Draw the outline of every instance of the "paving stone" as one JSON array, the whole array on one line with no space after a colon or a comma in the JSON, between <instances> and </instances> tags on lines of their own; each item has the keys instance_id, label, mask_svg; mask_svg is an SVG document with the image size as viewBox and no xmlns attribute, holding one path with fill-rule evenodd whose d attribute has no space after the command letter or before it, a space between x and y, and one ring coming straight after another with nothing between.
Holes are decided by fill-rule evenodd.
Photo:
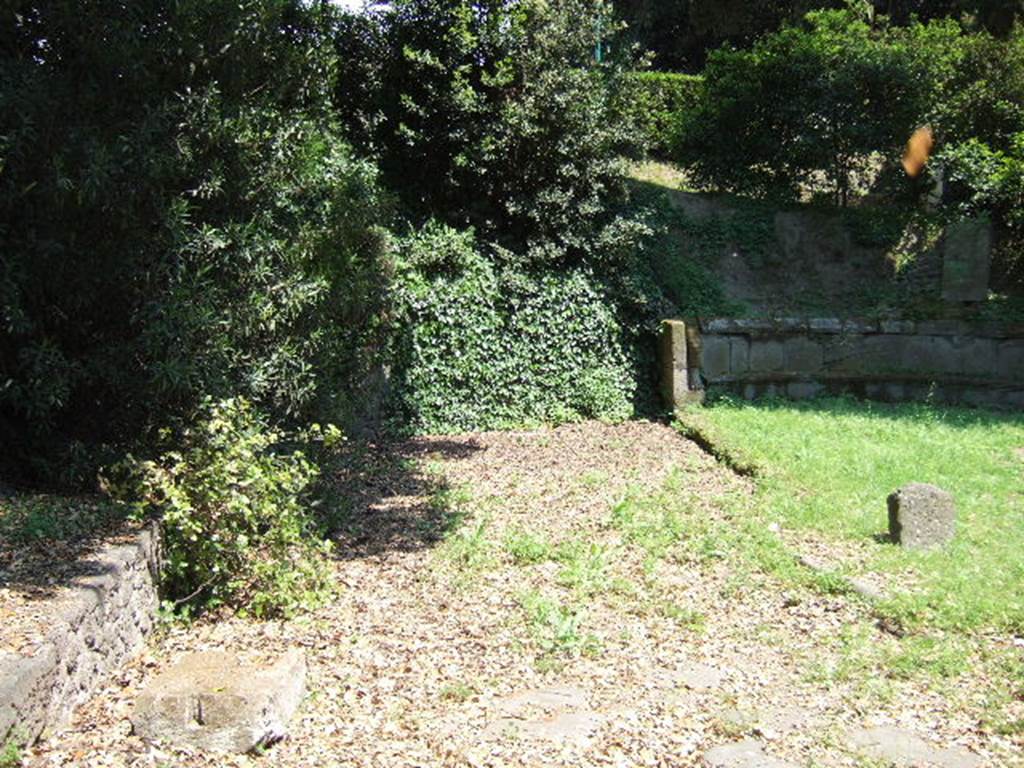
<instances>
[{"instance_id":1,"label":"paving stone","mask_svg":"<svg viewBox=\"0 0 1024 768\"><path fill-rule=\"evenodd\" d=\"M882 727L855 731L848 737L852 747L868 757L901 766L910 766L917 768L924 766L935 766L939 768L979 768L984 763L980 757L958 747L943 748L935 747L911 732L893 728Z\"/></svg>"},{"instance_id":2,"label":"paving stone","mask_svg":"<svg viewBox=\"0 0 1024 768\"><path fill-rule=\"evenodd\" d=\"M599 713L588 711L582 712L568 712L541 719L527 721L520 724L520 730L526 736L559 743L571 743L583 746L591 741L594 732L603 722L604 718Z\"/></svg>"},{"instance_id":3,"label":"paving stone","mask_svg":"<svg viewBox=\"0 0 1024 768\"><path fill-rule=\"evenodd\" d=\"M512 715L524 712L533 707L548 709L579 709L587 706L587 697L583 690L575 687L568 686L564 687L553 687L521 692L495 701L496 708L503 713Z\"/></svg>"},{"instance_id":4,"label":"paving stone","mask_svg":"<svg viewBox=\"0 0 1024 768\"><path fill-rule=\"evenodd\" d=\"M718 689L726 678L725 672L717 668L702 664L695 664L673 674L672 678L676 685L698 692Z\"/></svg>"},{"instance_id":5,"label":"paving stone","mask_svg":"<svg viewBox=\"0 0 1024 768\"><path fill-rule=\"evenodd\" d=\"M751 739L717 747L710 750L703 755L703 762L706 768L796 768L793 764L784 761L767 754L764 750L764 745L759 741Z\"/></svg>"},{"instance_id":6,"label":"paving stone","mask_svg":"<svg viewBox=\"0 0 1024 768\"><path fill-rule=\"evenodd\" d=\"M956 516L955 503L951 494L933 485L913 483L901 488L888 497L889 529L892 539L904 547L911 549L925 549L946 544L953 539L956 531Z\"/></svg>"},{"instance_id":7,"label":"paving stone","mask_svg":"<svg viewBox=\"0 0 1024 768\"><path fill-rule=\"evenodd\" d=\"M176 747L189 747L211 752L244 753L279 740L285 735L287 726L305 693L306 662L302 652L293 649L270 668L260 668L243 665L231 654L220 652L204 652L190 655L152 681L140 695L131 719L135 734L149 741L157 740Z\"/></svg>"}]
</instances>

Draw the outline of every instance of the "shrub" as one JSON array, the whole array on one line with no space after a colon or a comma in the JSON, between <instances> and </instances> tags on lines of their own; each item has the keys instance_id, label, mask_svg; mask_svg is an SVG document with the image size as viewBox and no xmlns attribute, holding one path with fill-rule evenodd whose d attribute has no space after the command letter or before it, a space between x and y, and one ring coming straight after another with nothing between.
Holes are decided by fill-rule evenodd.
<instances>
[{"instance_id":1,"label":"shrub","mask_svg":"<svg viewBox=\"0 0 1024 768\"><path fill-rule=\"evenodd\" d=\"M704 79L698 76L661 72L634 72L629 75L621 95L622 101L619 109L625 119L639 128L643 134L650 152L659 157L667 157L674 145L674 132L683 112L693 107L699 100Z\"/></svg>"},{"instance_id":2,"label":"shrub","mask_svg":"<svg viewBox=\"0 0 1024 768\"><path fill-rule=\"evenodd\" d=\"M615 311L617 303L591 271L582 268L553 271L526 270L510 265L497 266L480 253L471 234L432 224L403 243L396 294L398 329L397 369L391 386L394 404L412 429L439 432L497 428L533 422L556 422L585 417L617 419L629 416L643 384L635 349L636 335Z\"/></svg>"},{"instance_id":3,"label":"shrub","mask_svg":"<svg viewBox=\"0 0 1024 768\"><path fill-rule=\"evenodd\" d=\"M897 160L907 139L930 105L935 52L955 43L960 30L953 23L937 22L924 34L920 28L874 30L849 10L808 13L805 25L788 27L760 39L750 50L719 49L711 55L705 73L704 97L696 108L681 113L677 157L703 183L727 190L793 199L819 175L827 179L825 187L839 204L847 203L857 174L869 169L875 154L886 160Z\"/></svg>"},{"instance_id":4,"label":"shrub","mask_svg":"<svg viewBox=\"0 0 1024 768\"><path fill-rule=\"evenodd\" d=\"M638 155L637 134L630 122L613 118L626 71L618 53L597 63L594 50L617 34L608 3L585 0L559 0L541 3L530 0L397 0L372 16L346 20L336 36L342 66L336 99L339 112L359 147L377 158L385 178L419 223L433 217L459 229L471 225L483 241L495 242L533 264L597 264L607 253L595 253L595 244L608 239L607 228L619 231L615 206L624 199L624 156Z\"/></svg>"},{"instance_id":5,"label":"shrub","mask_svg":"<svg viewBox=\"0 0 1024 768\"><path fill-rule=\"evenodd\" d=\"M307 414L325 406L336 420L347 407L348 384L365 366L387 280L382 236L376 225L386 214L372 165L353 156L334 124L329 98L334 68L327 6L292 0L85 3L57 0L0 12L0 234L5 254L0 264L0 433L6 463L48 455L48 465L34 468L34 475L51 483L69 462L69 446L124 442L191 411L203 397L243 394L278 415Z\"/></svg>"},{"instance_id":6,"label":"shrub","mask_svg":"<svg viewBox=\"0 0 1024 768\"><path fill-rule=\"evenodd\" d=\"M317 602L329 589L329 575L324 561L330 545L322 540L310 511L310 490L319 470L301 450L284 450L285 435L271 427L245 399L231 399L206 406L196 424L180 436L182 449L166 453L156 461L126 461L113 474L127 479L108 483L108 490L122 499L132 500L140 514L158 516L163 528L166 559L162 587L176 606L236 607L261 617L288 613ZM328 439L337 433L328 429Z\"/></svg>"}]
</instances>

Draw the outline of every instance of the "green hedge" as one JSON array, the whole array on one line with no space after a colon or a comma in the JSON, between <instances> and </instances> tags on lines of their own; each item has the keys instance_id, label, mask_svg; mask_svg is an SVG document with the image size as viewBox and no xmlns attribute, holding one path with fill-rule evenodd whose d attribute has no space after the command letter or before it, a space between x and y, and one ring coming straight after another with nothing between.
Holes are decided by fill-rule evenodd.
<instances>
[{"instance_id":1,"label":"green hedge","mask_svg":"<svg viewBox=\"0 0 1024 768\"><path fill-rule=\"evenodd\" d=\"M588 269L530 272L508 265L497 266L478 252L472 233L431 225L404 244L396 296L399 312L397 363L391 390L392 402L403 425L414 431L441 433L513 427L536 422L561 422L582 418L622 419L631 416L639 387L634 345L616 313L616 302Z\"/></svg>"},{"instance_id":2,"label":"green hedge","mask_svg":"<svg viewBox=\"0 0 1024 768\"><path fill-rule=\"evenodd\" d=\"M633 72L628 75L623 93L624 104L620 108L622 116L629 118L642 128L650 151L653 155L667 157L673 144L674 126L682 113L698 102L704 83L703 76L664 72Z\"/></svg>"}]
</instances>

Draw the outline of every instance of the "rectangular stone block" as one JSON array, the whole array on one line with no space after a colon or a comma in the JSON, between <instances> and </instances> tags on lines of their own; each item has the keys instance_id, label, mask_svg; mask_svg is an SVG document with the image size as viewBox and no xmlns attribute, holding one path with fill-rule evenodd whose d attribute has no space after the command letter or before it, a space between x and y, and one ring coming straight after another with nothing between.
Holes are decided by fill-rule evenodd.
<instances>
[{"instance_id":1,"label":"rectangular stone block","mask_svg":"<svg viewBox=\"0 0 1024 768\"><path fill-rule=\"evenodd\" d=\"M824 390L824 386L816 382L790 382L785 389L788 397L795 400L799 400L812 399L821 395Z\"/></svg>"},{"instance_id":2,"label":"rectangular stone block","mask_svg":"<svg viewBox=\"0 0 1024 768\"><path fill-rule=\"evenodd\" d=\"M666 321L662 323L660 346L661 392L665 406L674 410L684 400L689 390L688 378L686 326L682 321Z\"/></svg>"},{"instance_id":3,"label":"rectangular stone block","mask_svg":"<svg viewBox=\"0 0 1024 768\"><path fill-rule=\"evenodd\" d=\"M945 373L956 374L959 366L960 355L958 350L952 341L951 337L929 336L906 337L906 344L903 354L902 362L903 370L920 375Z\"/></svg>"},{"instance_id":4,"label":"rectangular stone block","mask_svg":"<svg viewBox=\"0 0 1024 768\"><path fill-rule=\"evenodd\" d=\"M991 267L992 241L992 226L987 219L975 218L953 223L945 232L942 247L943 258L942 295L944 300L952 302L977 302L986 300L988 295Z\"/></svg>"},{"instance_id":5,"label":"rectangular stone block","mask_svg":"<svg viewBox=\"0 0 1024 768\"><path fill-rule=\"evenodd\" d=\"M737 336L730 339L730 371L732 375L741 375L750 371L750 348L751 342L747 337Z\"/></svg>"},{"instance_id":6,"label":"rectangular stone block","mask_svg":"<svg viewBox=\"0 0 1024 768\"><path fill-rule=\"evenodd\" d=\"M784 368L785 360L783 344L778 340L752 340L750 354L750 369L755 372L781 372Z\"/></svg>"},{"instance_id":7,"label":"rectangular stone block","mask_svg":"<svg viewBox=\"0 0 1024 768\"><path fill-rule=\"evenodd\" d=\"M1024 340L1011 340L1000 343L998 350L998 365L995 374L1003 381L1020 383L1024 381Z\"/></svg>"},{"instance_id":8,"label":"rectangular stone block","mask_svg":"<svg viewBox=\"0 0 1024 768\"><path fill-rule=\"evenodd\" d=\"M895 542L906 548L923 549L944 545L953 539L956 531L956 512L954 498L947 492L929 484L913 483L901 488L888 497L888 506L890 535Z\"/></svg>"},{"instance_id":9,"label":"rectangular stone block","mask_svg":"<svg viewBox=\"0 0 1024 768\"><path fill-rule=\"evenodd\" d=\"M824 362L824 352L821 344L804 336L798 336L787 339L784 343L784 367L788 372L806 374L816 374L822 369Z\"/></svg>"},{"instance_id":10,"label":"rectangular stone block","mask_svg":"<svg viewBox=\"0 0 1024 768\"><path fill-rule=\"evenodd\" d=\"M998 377L999 344L996 340L984 338L964 338L959 348L960 356L959 370L963 375L975 377Z\"/></svg>"},{"instance_id":11,"label":"rectangular stone block","mask_svg":"<svg viewBox=\"0 0 1024 768\"><path fill-rule=\"evenodd\" d=\"M702 370L704 375L710 382L729 375L730 371L731 337L722 335L704 335L703 340L703 366Z\"/></svg>"}]
</instances>

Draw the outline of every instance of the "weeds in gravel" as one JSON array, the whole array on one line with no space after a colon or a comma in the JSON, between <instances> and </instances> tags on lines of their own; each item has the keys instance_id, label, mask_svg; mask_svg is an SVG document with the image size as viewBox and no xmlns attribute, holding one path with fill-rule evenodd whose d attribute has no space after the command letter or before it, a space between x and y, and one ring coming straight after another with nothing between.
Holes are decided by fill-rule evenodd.
<instances>
[{"instance_id":1,"label":"weeds in gravel","mask_svg":"<svg viewBox=\"0 0 1024 768\"><path fill-rule=\"evenodd\" d=\"M670 600L662 600L657 603L658 614L672 621L681 628L694 632L700 632L704 630L706 618L703 613L680 605Z\"/></svg>"},{"instance_id":2,"label":"weeds in gravel","mask_svg":"<svg viewBox=\"0 0 1024 768\"><path fill-rule=\"evenodd\" d=\"M583 631L585 612L578 606L564 604L533 589L521 595L519 599L531 637L541 653L537 663L549 668L560 660L580 655L594 655L600 652L600 641L594 634Z\"/></svg>"},{"instance_id":3,"label":"weeds in gravel","mask_svg":"<svg viewBox=\"0 0 1024 768\"><path fill-rule=\"evenodd\" d=\"M6 743L0 751L0 768L18 768L22 765L23 757L22 750L14 740Z\"/></svg>"},{"instance_id":4,"label":"weeds in gravel","mask_svg":"<svg viewBox=\"0 0 1024 768\"><path fill-rule=\"evenodd\" d=\"M458 703L463 703L479 693L473 686L460 682L454 682L446 685L442 687L439 693L439 697L443 700Z\"/></svg>"},{"instance_id":5,"label":"weeds in gravel","mask_svg":"<svg viewBox=\"0 0 1024 768\"><path fill-rule=\"evenodd\" d=\"M573 540L559 544L555 552L555 559L563 566L558 576L558 583L584 597L589 597L608 590L610 583L608 551L603 545Z\"/></svg>"},{"instance_id":6,"label":"weeds in gravel","mask_svg":"<svg viewBox=\"0 0 1024 768\"><path fill-rule=\"evenodd\" d=\"M478 572L490 566L494 561L491 543L486 535L490 520L486 517L472 523L468 523L450 533L445 539L440 550L441 557L451 563L461 572Z\"/></svg>"},{"instance_id":7,"label":"weeds in gravel","mask_svg":"<svg viewBox=\"0 0 1024 768\"><path fill-rule=\"evenodd\" d=\"M507 533L504 542L504 550L512 559L515 564L521 566L545 562L553 557L553 549L549 542L543 537L522 529L513 529Z\"/></svg>"}]
</instances>

